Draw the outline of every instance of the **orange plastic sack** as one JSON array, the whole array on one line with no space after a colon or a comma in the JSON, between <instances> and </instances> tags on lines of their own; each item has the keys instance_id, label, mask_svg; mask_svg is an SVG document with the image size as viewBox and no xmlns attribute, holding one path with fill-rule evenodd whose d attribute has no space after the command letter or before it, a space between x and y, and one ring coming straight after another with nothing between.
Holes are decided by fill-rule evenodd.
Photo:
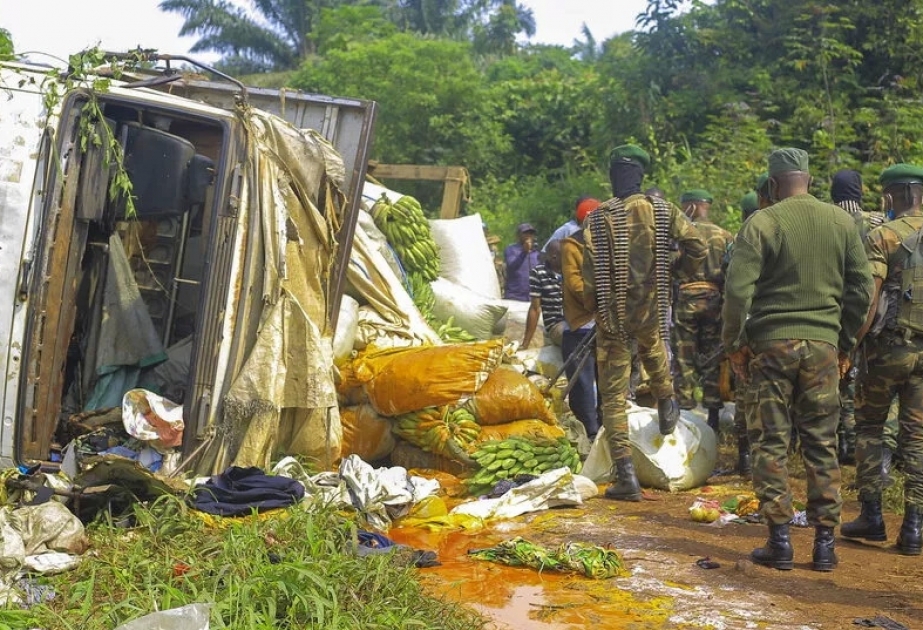
<instances>
[{"instance_id":1,"label":"orange plastic sack","mask_svg":"<svg viewBox=\"0 0 923 630\"><path fill-rule=\"evenodd\" d=\"M361 381L371 403L381 415L394 416L426 408L458 404L474 395L485 383L502 358L504 339L500 339L453 345L385 349L368 352L354 362L355 376Z\"/></svg>"},{"instance_id":2,"label":"orange plastic sack","mask_svg":"<svg viewBox=\"0 0 923 630\"><path fill-rule=\"evenodd\" d=\"M493 372L473 399L471 406L478 423L483 426L491 426L523 419L540 419L549 424L556 424L556 419L538 387L522 374L512 369L501 367Z\"/></svg>"},{"instance_id":3,"label":"orange plastic sack","mask_svg":"<svg viewBox=\"0 0 923 630\"><path fill-rule=\"evenodd\" d=\"M367 462L375 461L390 455L395 445L395 439L391 430L391 420L381 416L369 404L342 408L340 414L343 430L342 457L354 453Z\"/></svg>"},{"instance_id":4,"label":"orange plastic sack","mask_svg":"<svg viewBox=\"0 0 923 630\"><path fill-rule=\"evenodd\" d=\"M497 440L503 440L511 436L519 436L554 439L566 436L563 427L548 424L540 420L532 419L525 419L497 425L483 427L477 439L469 447L469 452L475 451L482 442Z\"/></svg>"}]
</instances>

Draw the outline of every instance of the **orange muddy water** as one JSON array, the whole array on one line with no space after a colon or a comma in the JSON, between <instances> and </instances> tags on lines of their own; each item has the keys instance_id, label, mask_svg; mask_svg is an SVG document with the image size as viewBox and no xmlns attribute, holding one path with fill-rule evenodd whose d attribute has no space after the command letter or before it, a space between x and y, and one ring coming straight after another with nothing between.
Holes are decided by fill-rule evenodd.
<instances>
[{"instance_id":1,"label":"orange muddy water","mask_svg":"<svg viewBox=\"0 0 923 630\"><path fill-rule=\"evenodd\" d=\"M430 532L417 529L391 529L390 535L395 541L415 547L436 551L443 566L424 570L422 574L432 593L460 602L468 603L492 620L495 628L522 630L560 630L596 626L602 628L664 628L672 609L672 598L658 597L641 601L630 592L614 588L610 580L592 580L575 575L541 572L528 568L510 567L497 563L472 559L467 556L467 550L492 546L508 537L499 533ZM527 531L517 531L514 535L528 535Z\"/></svg>"},{"instance_id":2,"label":"orange muddy water","mask_svg":"<svg viewBox=\"0 0 923 630\"><path fill-rule=\"evenodd\" d=\"M853 623L880 615L904 624L909 630L923 630L923 558L897 555L892 544L900 525L899 515L885 515L890 538L888 543L865 544L836 539L840 565L832 574L809 570L813 529L792 528L796 564L794 571L777 571L751 564L747 554L766 541L766 527L756 524L731 524L720 528L691 521L688 507L700 496L719 500L750 490L750 484L736 476L712 479L712 486L684 493L645 491L646 500L639 503L613 502L593 497L581 507L543 511L489 524L488 529L473 533L396 527L388 533L397 542L436 552L443 566L420 570L421 579L432 594L473 606L490 620L487 627L499 630L558 630L594 627L618 630L708 628L716 630L748 629L843 630L860 627ZM542 573L530 568L515 568L466 556L469 549L488 547L517 535L551 549L569 540L619 549L631 575L596 581L577 575ZM854 494L846 496L843 520L854 519L858 509ZM707 557L720 566L709 570L697 566L696 561ZM796 498L805 499L803 479L794 479Z\"/></svg>"}]
</instances>

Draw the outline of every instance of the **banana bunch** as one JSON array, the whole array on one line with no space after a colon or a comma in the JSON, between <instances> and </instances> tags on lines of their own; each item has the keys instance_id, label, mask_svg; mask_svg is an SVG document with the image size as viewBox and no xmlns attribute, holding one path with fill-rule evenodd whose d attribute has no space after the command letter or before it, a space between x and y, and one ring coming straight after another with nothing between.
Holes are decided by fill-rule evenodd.
<instances>
[{"instance_id":1,"label":"banana bunch","mask_svg":"<svg viewBox=\"0 0 923 630\"><path fill-rule=\"evenodd\" d=\"M435 306L435 296L430 282L424 279L422 275L417 272L412 272L408 274L408 282L411 296L414 303L424 318L429 321L433 318L432 313Z\"/></svg>"},{"instance_id":2,"label":"banana bunch","mask_svg":"<svg viewBox=\"0 0 923 630\"><path fill-rule=\"evenodd\" d=\"M476 338L463 328L454 325L454 317L450 316L446 322L439 324L436 331L441 340L447 343L460 343L476 341Z\"/></svg>"},{"instance_id":3,"label":"banana bunch","mask_svg":"<svg viewBox=\"0 0 923 630\"><path fill-rule=\"evenodd\" d=\"M486 494L501 480L514 478L519 475L539 475L544 472L566 466L577 474L581 468L581 462L578 452L565 437L554 439L519 436L511 436L503 440L492 440L481 443L471 456L481 469L465 481L469 492L474 495Z\"/></svg>"},{"instance_id":4,"label":"banana bunch","mask_svg":"<svg viewBox=\"0 0 923 630\"><path fill-rule=\"evenodd\" d=\"M394 433L403 439L429 452L458 461L474 464L467 454L468 448L478 437L481 430L472 413L467 408L429 407L418 411L398 416L392 429Z\"/></svg>"},{"instance_id":5,"label":"banana bunch","mask_svg":"<svg viewBox=\"0 0 923 630\"><path fill-rule=\"evenodd\" d=\"M372 216L376 225L384 235L389 243L395 250L405 269L410 273L417 273L428 282L434 281L439 276L440 266L438 249L432 237L430 227L421 206L415 198L405 195L392 204L384 194L372 209Z\"/></svg>"}]
</instances>

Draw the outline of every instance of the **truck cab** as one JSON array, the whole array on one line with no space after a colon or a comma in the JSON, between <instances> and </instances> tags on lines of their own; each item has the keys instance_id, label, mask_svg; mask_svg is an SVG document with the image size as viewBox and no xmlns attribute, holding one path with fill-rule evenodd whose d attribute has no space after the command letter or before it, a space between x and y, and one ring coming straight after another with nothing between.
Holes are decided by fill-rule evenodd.
<instances>
[{"instance_id":1,"label":"truck cab","mask_svg":"<svg viewBox=\"0 0 923 630\"><path fill-rule=\"evenodd\" d=\"M125 390L148 387L184 408L183 454L194 453L216 422L231 374L241 366L244 331L237 320L243 302L257 298L240 281L242 268L255 263L253 218L242 220L239 205L242 183L250 176L245 123L237 108L263 105L299 128L312 126L338 149L347 168L342 203L326 207L337 227L337 259L333 261L326 326L335 325L376 110L373 102L268 90L249 91L239 84L195 79L121 81L93 96L99 107L87 108L91 94L79 88L65 95L57 112L44 111L41 87L50 75L47 68L6 62L0 65L0 88L7 96L0 104L0 137L8 139L0 154L0 361L5 361L7 377L0 392L0 464L58 461L74 422L99 410L120 408ZM131 185L132 202L112 191L117 169L107 162L105 144L86 141L94 136L115 138Z\"/></svg>"}]
</instances>

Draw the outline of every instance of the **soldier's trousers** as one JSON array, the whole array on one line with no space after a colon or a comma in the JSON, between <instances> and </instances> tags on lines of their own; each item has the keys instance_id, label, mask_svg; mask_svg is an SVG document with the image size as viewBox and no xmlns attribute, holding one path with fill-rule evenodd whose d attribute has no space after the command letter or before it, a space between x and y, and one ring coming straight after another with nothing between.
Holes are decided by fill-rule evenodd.
<instances>
[{"instance_id":1,"label":"soldier's trousers","mask_svg":"<svg viewBox=\"0 0 923 630\"><path fill-rule=\"evenodd\" d=\"M750 379L745 392L747 421L752 454L752 477L755 492L761 503L762 516L770 524L788 523L793 516L792 496L788 482L787 462L793 426L800 438L807 480L807 515L810 525L834 527L839 523L841 505L839 468L836 451L836 432L839 410L837 348L825 342L805 340L774 340L752 343L751 348L755 355L749 366Z\"/></svg>"},{"instance_id":2,"label":"soldier's trousers","mask_svg":"<svg viewBox=\"0 0 923 630\"><path fill-rule=\"evenodd\" d=\"M735 392L734 435L739 440L744 439L748 439L748 432L746 416L747 409L746 406L747 402L745 394L745 386L742 384L737 384Z\"/></svg>"},{"instance_id":3,"label":"soldier's trousers","mask_svg":"<svg viewBox=\"0 0 923 630\"><path fill-rule=\"evenodd\" d=\"M856 434L857 484L861 500L878 499L882 490L881 470L882 458L882 434L893 396L897 395L899 402L899 449L902 455L903 469L906 476L904 490L906 502L923 508L923 338L918 337L906 342L899 338L880 337L866 342L867 371L860 376L856 400Z\"/></svg>"},{"instance_id":4,"label":"soldier's trousers","mask_svg":"<svg viewBox=\"0 0 923 630\"><path fill-rule=\"evenodd\" d=\"M839 387L840 403L840 411L838 427L838 434L844 435L848 449L853 450L855 446L855 404L854 402L856 393L855 376L849 374L847 378L841 379Z\"/></svg>"},{"instance_id":5,"label":"soldier's trousers","mask_svg":"<svg viewBox=\"0 0 923 630\"><path fill-rule=\"evenodd\" d=\"M676 394L682 408L695 408L694 387L699 380L703 391L702 405L708 409L721 408L723 404L718 387L722 354L719 350L721 346L721 318L722 296L718 290L680 291L674 306L673 343L675 368L674 373Z\"/></svg>"},{"instance_id":6,"label":"soldier's trousers","mask_svg":"<svg viewBox=\"0 0 923 630\"><path fill-rule=\"evenodd\" d=\"M592 344L582 364L578 366L579 360L567 363L566 368L566 373L569 383L573 383L567 399L571 410L580 422L584 425L588 437L592 440L598 432L600 426L598 416L598 401L596 381L596 363L593 356L594 352ZM563 331L562 347L562 353L565 363L580 345L585 342L593 333L594 329L585 329L571 330L567 329Z\"/></svg>"},{"instance_id":7,"label":"soldier's trousers","mask_svg":"<svg viewBox=\"0 0 923 630\"><path fill-rule=\"evenodd\" d=\"M596 344L598 375L598 386L600 390L602 422L613 461L631 456L631 446L628 438L627 397L631 366L631 355L630 342L625 342L619 337L599 329ZM665 346L659 334L657 322L655 320L652 325L633 331L632 335L637 341L638 355L650 379L651 392L657 400L674 396Z\"/></svg>"}]
</instances>

